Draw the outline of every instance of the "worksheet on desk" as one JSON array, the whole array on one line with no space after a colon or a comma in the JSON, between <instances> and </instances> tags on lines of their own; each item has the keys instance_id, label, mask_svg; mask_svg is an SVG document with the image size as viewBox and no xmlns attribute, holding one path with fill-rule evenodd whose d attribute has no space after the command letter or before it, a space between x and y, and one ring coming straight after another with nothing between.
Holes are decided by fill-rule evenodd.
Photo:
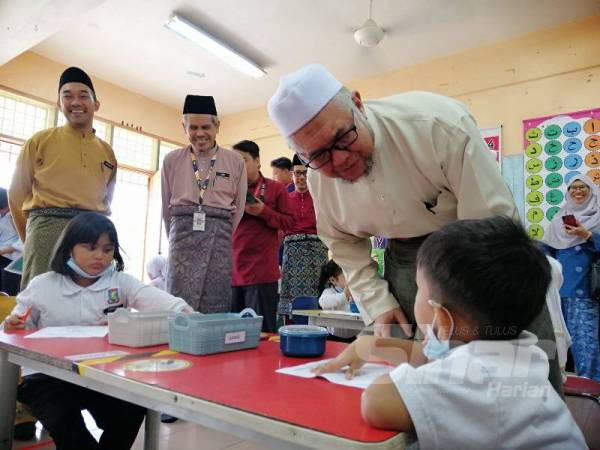
<instances>
[{"instance_id":1,"label":"worksheet on desk","mask_svg":"<svg viewBox=\"0 0 600 450\"><path fill-rule=\"evenodd\" d=\"M278 373L306 378L314 378L319 377L324 378L332 383L344 385L361 389L365 389L379 376L387 374L395 368L389 365L384 364L366 363L355 375L351 380L347 379L345 375L345 370L341 370L337 372L318 375L310 371L313 368L328 362L332 359L327 359L279 369L275 370Z\"/></svg>"},{"instance_id":2,"label":"worksheet on desk","mask_svg":"<svg viewBox=\"0 0 600 450\"><path fill-rule=\"evenodd\" d=\"M24 337L27 338L79 338L100 337L105 337L108 333L108 326L58 326L56 327L46 327Z\"/></svg>"}]
</instances>

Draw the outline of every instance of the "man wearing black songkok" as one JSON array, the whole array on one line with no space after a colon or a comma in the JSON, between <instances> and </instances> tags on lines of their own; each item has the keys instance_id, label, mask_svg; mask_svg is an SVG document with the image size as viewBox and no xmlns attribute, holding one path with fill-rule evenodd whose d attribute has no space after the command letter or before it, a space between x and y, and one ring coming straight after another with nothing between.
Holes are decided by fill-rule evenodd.
<instances>
[{"instance_id":1,"label":"man wearing black songkok","mask_svg":"<svg viewBox=\"0 0 600 450\"><path fill-rule=\"evenodd\" d=\"M231 246L232 234L239 223L244 212L247 184L245 164L242 158L234 152L217 145L216 140L220 125L213 96L188 95L185 100L182 124L190 143L187 147L172 151L165 157L162 169L162 213L169 244L167 290L174 295L183 298L196 310L204 313L227 312L231 311Z\"/></svg>"},{"instance_id":2,"label":"man wearing black songkok","mask_svg":"<svg viewBox=\"0 0 600 450\"><path fill-rule=\"evenodd\" d=\"M24 242L23 269L21 289L25 288L34 276L49 271L49 262L54 245L69 220L81 211L88 210L109 214L111 201L116 179L117 162L111 146L95 135L93 127L93 118L100 105L90 77L80 68L70 67L63 72L59 79L57 104L67 121L64 126L42 130L31 137L24 145L18 158L9 193L10 210L18 233Z\"/></svg>"}]
</instances>

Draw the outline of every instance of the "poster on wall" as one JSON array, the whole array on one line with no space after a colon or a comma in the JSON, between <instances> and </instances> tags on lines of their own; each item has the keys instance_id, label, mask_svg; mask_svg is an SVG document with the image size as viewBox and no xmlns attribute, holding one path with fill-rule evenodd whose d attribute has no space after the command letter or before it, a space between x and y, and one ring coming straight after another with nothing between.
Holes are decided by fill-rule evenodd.
<instances>
[{"instance_id":1,"label":"poster on wall","mask_svg":"<svg viewBox=\"0 0 600 450\"><path fill-rule=\"evenodd\" d=\"M501 126L496 126L498 127L480 128L480 132L483 139L487 147L494 155L496 162L501 166Z\"/></svg>"},{"instance_id":2,"label":"poster on wall","mask_svg":"<svg viewBox=\"0 0 600 450\"><path fill-rule=\"evenodd\" d=\"M525 222L529 234L533 239L541 240L549 223L564 203L567 185L576 174L587 174L595 183L600 185L600 108L559 115L528 119L523 121L524 139L524 170Z\"/></svg>"}]
</instances>

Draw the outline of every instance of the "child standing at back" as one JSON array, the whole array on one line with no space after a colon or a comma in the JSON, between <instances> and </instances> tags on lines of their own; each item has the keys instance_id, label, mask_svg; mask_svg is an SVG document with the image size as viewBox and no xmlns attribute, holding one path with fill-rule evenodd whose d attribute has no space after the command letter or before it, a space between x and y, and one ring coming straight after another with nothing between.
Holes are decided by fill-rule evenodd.
<instances>
[{"instance_id":1,"label":"child standing at back","mask_svg":"<svg viewBox=\"0 0 600 450\"><path fill-rule=\"evenodd\" d=\"M548 381L549 364L545 353L537 344L537 337L524 329L537 315L543 306L551 277L549 263L540 249L531 241L522 227L507 218L496 217L488 219L459 221L445 226L428 237L419 250L417 258L417 292L414 309L418 327L426 334L423 342L362 336L335 359L315 369L317 373L336 371L348 365L346 375L351 378L371 356L384 358L398 365L390 374L379 378L364 391L361 404L362 415L369 424L382 428L416 432L420 449L470 449L493 448L518 449L586 449L585 442L567 407Z\"/></svg>"},{"instance_id":2,"label":"child standing at back","mask_svg":"<svg viewBox=\"0 0 600 450\"><path fill-rule=\"evenodd\" d=\"M354 301L348 287L342 270L334 260L330 260L322 266L319 281L319 289L320 295L319 300L319 304L323 310L333 310L350 312ZM346 341L356 336L360 331L341 328L328 327L328 330L331 335Z\"/></svg>"},{"instance_id":3,"label":"child standing at back","mask_svg":"<svg viewBox=\"0 0 600 450\"><path fill-rule=\"evenodd\" d=\"M166 310L191 312L192 308L182 299L145 284L131 276L122 272L123 266L116 229L109 219L101 214L91 212L80 214L69 222L57 244L51 262L51 271L33 278L27 288L17 296L17 304L5 322L5 329L34 328L52 326L83 325L107 325L107 313L122 307L133 307L139 310ZM39 373L24 376L18 388L18 400L29 406L32 412L49 432L58 449L128 449L133 444L145 414L145 408ZM81 409L87 409L103 432L98 443L87 429L81 414Z\"/></svg>"}]
</instances>

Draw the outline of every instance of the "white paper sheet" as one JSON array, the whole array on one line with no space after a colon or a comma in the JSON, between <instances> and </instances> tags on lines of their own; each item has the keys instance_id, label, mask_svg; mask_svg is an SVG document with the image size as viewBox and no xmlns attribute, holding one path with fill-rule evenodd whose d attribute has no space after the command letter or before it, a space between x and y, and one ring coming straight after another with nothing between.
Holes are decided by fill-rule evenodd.
<instances>
[{"instance_id":1,"label":"white paper sheet","mask_svg":"<svg viewBox=\"0 0 600 450\"><path fill-rule=\"evenodd\" d=\"M345 371L341 370L335 373L329 373L318 375L311 372L312 368L332 360L328 359L308 363L300 365L277 369L275 372L305 378L322 377L333 383L364 389L380 376L389 373L395 367L383 364L366 363L351 380L346 379Z\"/></svg>"},{"instance_id":2,"label":"white paper sheet","mask_svg":"<svg viewBox=\"0 0 600 450\"><path fill-rule=\"evenodd\" d=\"M61 326L59 327L46 327L26 336L26 338L79 338L102 337L106 336L108 333L108 326Z\"/></svg>"}]
</instances>

